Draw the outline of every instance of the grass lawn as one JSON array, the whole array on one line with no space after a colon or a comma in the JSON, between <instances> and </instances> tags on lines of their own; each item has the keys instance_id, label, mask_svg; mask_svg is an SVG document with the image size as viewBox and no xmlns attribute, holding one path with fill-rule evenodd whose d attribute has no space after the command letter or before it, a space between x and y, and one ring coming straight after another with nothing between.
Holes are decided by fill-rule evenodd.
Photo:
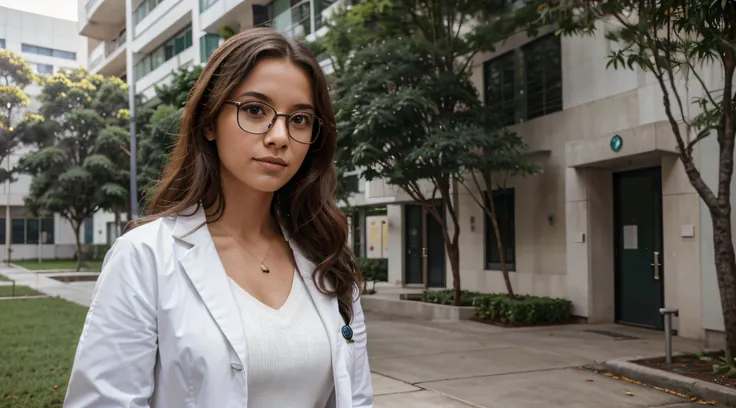
<instances>
[{"instance_id":1,"label":"grass lawn","mask_svg":"<svg viewBox=\"0 0 736 408\"><path fill-rule=\"evenodd\" d=\"M2 344L0 354L0 408L34 408L38 407L57 408L62 407L75 352L86 314L87 308L75 304L58 298L3 300L0 309L0 333L2 333Z\"/></svg>"},{"instance_id":2,"label":"grass lawn","mask_svg":"<svg viewBox=\"0 0 736 408\"><path fill-rule=\"evenodd\" d=\"M9 281L11 280L3 275L0 275L0 281Z\"/></svg>"},{"instance_id":3,"label":"grass lawn","mask_svg":"<svg viewBox=\"0 0 736 408\"><path fill-rule=\"evenodd\" d=\"M24 268L31 270L75 270L77 265L76 260L44 260L40 263L36 260L20 260L18 261L13 261L13 263ZM88 261L83 264L82 271L101 272L102 261Z\"/></svg>"},{"instance_id":4,"label":"grass lawn","mask_svg":"<svg viewBox=\"0 0 736 408\"><path fill-rule=\"evenodd\" d=\"M19 286L15 286L15 291L13 295L13 286L0 286L0 297L21 296L29 296L40 295L41 293L27 286L17 285ZM1 304L5 307L7 305L4 303ZM0 319L2 318L0 315Z\"/></svg>"}]
</instances>

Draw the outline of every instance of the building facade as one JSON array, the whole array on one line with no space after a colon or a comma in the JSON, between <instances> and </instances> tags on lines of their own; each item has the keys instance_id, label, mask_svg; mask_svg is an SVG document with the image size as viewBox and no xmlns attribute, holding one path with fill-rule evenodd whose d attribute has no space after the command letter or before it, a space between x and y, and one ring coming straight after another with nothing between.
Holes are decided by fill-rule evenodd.
<instances>
[{"instance_id":1,"label":"building facade","mask_svg":"<svg viewBox=\"0 0 736 408\"><path fill-rule=\"evenodd\" d=\"M595 38L557 37L550 32L531 39L520 33L499 45L495 53L475 56L472 76L485 102L495 104L510 128L524 137L529 147L528 158L544 170L540 175L496 179L493 195L512 283L517 293L567 298L573 301L575 314L592 322L617 322L662 329L659 307L676 307L681 311L674 324L682 337L718 339L723 328L714 266L709 214L690 184L677 157L673 132L663 110L661 90L653 76L642 71L606 69L607 55L616 46L601 36ZM311 39L324 33L323 22L336 7L335 1L319 0L134 0L128 10L124 0L79 0L79 32L87 38L91 71L125 77L146 102L156 104L153 85L166 82L174 69L206 62L226 31L236 32L265 23L288 35ZM359 192L348 199L351 208L350 245L358 256L389 259L389 282L402 286L439 288L452 287L452 276L438 223L401 191L378 180L367 183L356 173L352 177ZM456 186L456 201L460 222L460 272L463 289L485 292L505 291L495 238L485 214L462 186ZM705 179L714 186L717 173L717 143L708 139L695 148ZM679 84L689 100L698 94L698 87L683 79ZM707 73L707 82L716 88L722 79L716 71ZM698 114L691 105L688 115Z\"/></svg>"},{"instance_id":2,"label":"building facade","mask_svg":"<svg viewBox=\"0 0 736 408\"><path fill-rule=\"evenodd\" d=\"M87 54L84 39L77 33L76 22L0 7L0 48L9 50L20 56L38 76L56 73L61 69L74 69L87 66ZM44 219L33 218L26 210L23 199L30 189L31 176L18 175L17 180L0 184L0 246L2 250L0 260L6 260L10 251L12 259L68 259L74 256L76 244L73 230L69 222L58 215ZM100 211L85 222L80 234L82 242L92 244L108 244L114 237L114 216ZM38 110L39 104L36 99L41 90L37 84L32 84L24 89L32 102L29 106L13 114L11 124L16 123L26 112ZM9 155L2 163L4 169L12 168L27 151L21 147Z\"/></svg>"}]
</instances>

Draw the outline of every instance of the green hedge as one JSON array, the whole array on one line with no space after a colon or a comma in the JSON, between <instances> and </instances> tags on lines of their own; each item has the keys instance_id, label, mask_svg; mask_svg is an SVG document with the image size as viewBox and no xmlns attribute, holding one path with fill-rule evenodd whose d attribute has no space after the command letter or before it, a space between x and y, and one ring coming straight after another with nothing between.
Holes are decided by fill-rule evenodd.
<instances>
[{"instance_id":1,"label":"green hedge","mask_svg":"<svg viewBox=\"0 0 736 408\"><path fill-rule=\"evenodd\" d=\"M439 290L425 291L422 295L422 300L423 302L447 305L453 305L454 293L452 289L446 290ZM464 289L461 293L461 306L474 306L474 299L477 297L483 296L483 294L476 292L471 292Z\"/></svg>"},{"instance_id":2,"label":"green hedge","mask_svg":"<svg viewBox=\"0 0 736 408\"><path fill-rule=\"evenodd\" d=\"M504 294L490 294L476 298L475 304L478 308L477 316L483 320L489 320L512 325L530 325L563 323L571 320L572 302L564 299L523 295L514 298L510 298Z\"/></svg>"},{"instance_id":3,"label":"green hedge","mask_svg":"<svg viewBox=\"0 0 736 408\"><path fill-rule=\"evenodd\" d=\"M370 291L370 293L375 292L375 281L388 281L388 259L358 258L356 261L358 269L364 278L364 292L367 292L367 282L373 282L373 287Z\"/></svg>"},{"instance_id":4,"label":"green hedge","mask_svg":"<svg viewBox=\"0 0 736 408\"><path fill-rule=\"evenodd\" d=\"M571 319L572 302L564 299L523 295L518 295L514 298L510 298L505 294L486 294L464 290L461 293L461 306L474 306L478 308L477 317L482 320L488 320L513 325L524 325L551 324L567 322ZM452 289L445 290L427 291L422 294L422 302L446 305L453 305L454 294Z\"/></svg>"}]
</instances>

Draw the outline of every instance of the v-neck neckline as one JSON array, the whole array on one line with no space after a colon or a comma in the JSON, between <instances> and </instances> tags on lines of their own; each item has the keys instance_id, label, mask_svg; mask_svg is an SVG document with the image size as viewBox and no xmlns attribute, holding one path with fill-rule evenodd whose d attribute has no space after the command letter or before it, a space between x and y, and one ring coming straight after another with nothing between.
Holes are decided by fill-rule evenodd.
<instances>
[{"instance_id":1,"label":"v-neck neckline","mask_svg":"<svg viewBox=\"0 0 736 408\"><path fill-rule=\"evenodd\" d=\"M288 318L294 308L293 304L297 301L300 296L301 290L301 283L297 277L296 268L293 274L290 291L282 305L278 309L270 306L264 303L242 287L229 276L230 285L233 290L242 296L236 296L254 307L258 308L266 313L283 318Z\"/></svg>"}]
</instances>

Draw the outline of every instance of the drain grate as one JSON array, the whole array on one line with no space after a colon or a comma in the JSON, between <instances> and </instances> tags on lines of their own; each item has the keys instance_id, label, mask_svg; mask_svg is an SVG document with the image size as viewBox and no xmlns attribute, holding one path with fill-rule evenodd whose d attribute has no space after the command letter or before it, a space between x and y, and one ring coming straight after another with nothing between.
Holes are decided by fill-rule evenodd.
<instances>
[{"instance_id":1,"label":"drain grate","mask_svg":"<svg viewBox=\"0 0 736 408\"><path fill-rule=\"evenodd\" d=\"M636 340L640 338L617 332L602 330L585 330L586 332L607 336L612 338L615 340Z\"/></svg>"}]
</instances>

